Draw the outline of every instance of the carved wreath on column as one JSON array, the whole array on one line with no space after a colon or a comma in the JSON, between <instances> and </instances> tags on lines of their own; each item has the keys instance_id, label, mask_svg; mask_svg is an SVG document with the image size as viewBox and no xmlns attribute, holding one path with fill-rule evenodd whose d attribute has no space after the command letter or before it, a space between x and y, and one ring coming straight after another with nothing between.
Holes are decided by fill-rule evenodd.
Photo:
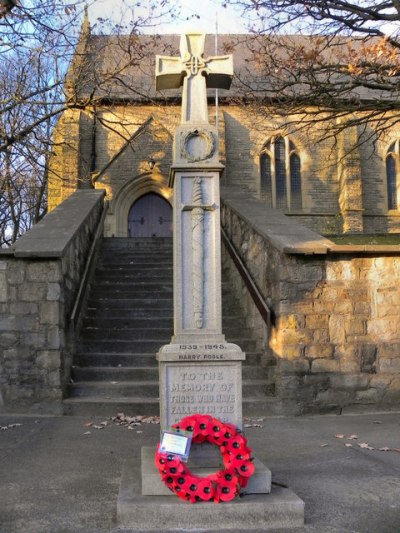
<instances>
[{"instance_id":1,"label":"carved wreath on column","mask_svg":"<svg viewBox=\"0 0 400 533\"><path fill-rule=\"evenodd\" d=\"M181 157L190 162L196 162L208 159L214 155L215 149L215 142L214 137L211 132L205 129L194 128L188 132L185 132L182 137L181 144Z\"/></svg>"}]
</instances>

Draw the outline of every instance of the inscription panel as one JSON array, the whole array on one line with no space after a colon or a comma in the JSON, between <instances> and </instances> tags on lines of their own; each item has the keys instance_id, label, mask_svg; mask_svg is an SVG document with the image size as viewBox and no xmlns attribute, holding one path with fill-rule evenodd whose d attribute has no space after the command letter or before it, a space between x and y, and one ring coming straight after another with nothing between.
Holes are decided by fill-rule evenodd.
<instances>
[{"instance_id":1,"label":"inscription panel","mask_svg":"<svg viewBox=\"0 0 400 533\"><path fill-rule=\"evenodd\" d=\"M241 401L242 397L241 384L241 362L234 362L221 364L215 363L207 364L203 362L186 364L172 363L160 363L161 391L164 387L165 400L162 404L166 413L161 413L163 425L168 426L178 422L184 417L194 413L209 414L223 421L232 423L241 426Z\"/></svg>"}]
</instances>

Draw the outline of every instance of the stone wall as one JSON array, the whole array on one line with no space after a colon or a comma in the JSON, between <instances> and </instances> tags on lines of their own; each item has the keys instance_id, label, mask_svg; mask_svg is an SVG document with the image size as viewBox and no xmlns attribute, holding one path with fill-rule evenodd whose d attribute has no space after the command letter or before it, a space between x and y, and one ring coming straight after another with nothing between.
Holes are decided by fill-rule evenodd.
<instances>
[{"instance_id":1,"label":"stone wall","mask_svg":"<svg viewBox=\"0 0 400 533\"><path fill-rule=\"evenodd\" d=\"M284 411L296 414L308 412L336 412L395 407L400 405L400 257L399 247L340 247L302 227L275 211L267 210L261 202L240 191L223 188L222 224L273 313L273 324L265 345L265 364L270 364L271 359L276 361L276 395L282 402ZM238 294L249 312L250 321L256 315L246 291L237 283ZM266 336L265 330L260 337L261 343Z\"/></svg>"},{"instance_id":2,"label":"stone wall","mask_svg":"<svg viewBox=\"0 0 400 533\"><path fill-rule=\"evenodd\" d=\"M77 191L73 195L28 232L10 249L0 251L0 411L9 411L61 412L61 402L65 385L69 380L72 361L73 339L69 326L69 319L93 237L103 209L103 191Z\"/></svg>"}]
</instances>

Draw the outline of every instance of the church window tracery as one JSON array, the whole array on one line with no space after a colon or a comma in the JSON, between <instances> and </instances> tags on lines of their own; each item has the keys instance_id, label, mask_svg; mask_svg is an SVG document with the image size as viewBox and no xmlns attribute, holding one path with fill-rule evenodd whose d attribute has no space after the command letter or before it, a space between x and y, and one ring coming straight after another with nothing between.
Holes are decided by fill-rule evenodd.
<instances>
[{"instance_id":1,"label":"church window tracery","mask_svg":"<svg viewBox=\"0 0 400 533\"><path fill-rule=\"evenodd\" d=\"M386 170L387 184L388 206L388 210L393 210L398 208L397 192L398 182L399 154L399 141L397 141L389 147L386 158Z\"/></svg>"},{"instance_id":2,"label":"church window tracery","mask_svg":"<svg viewBox=\"0 0 400 533\"><path fill-rule=\"evenodd\" d=\"M272 207L285 210L302 210L302 204L301 161L296 147L292 140L286 137L279 136L269 140L264 146L260 155L260 181L261 197Z\"/></svg>"}]
</instances>

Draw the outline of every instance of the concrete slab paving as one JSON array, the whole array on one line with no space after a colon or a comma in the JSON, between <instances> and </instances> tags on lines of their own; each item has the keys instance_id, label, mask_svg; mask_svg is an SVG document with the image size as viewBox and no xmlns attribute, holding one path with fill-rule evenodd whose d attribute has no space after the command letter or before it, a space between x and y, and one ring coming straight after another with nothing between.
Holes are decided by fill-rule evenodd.
<instances>
[{"instance_id":1,"label":"concrete slab paving","mask_svg":"<svg viewBox=\"0 0 400 533\"><path fill-rule=\"evenodd\" d=\"M137 479L140 480L140 451L143 446L152 446L158 442L159 426L144 424L132 430L114 425L110 420L103 430L85 426L89 421L98 425L107 419L101 418L89 419L78 417L0 416L0 428L17 423L22 425L0 430L0 533L105 533L130 532L116 527L116 509L118 492L126 459L136 458ZM392 533L400 531L400 452L393 450L400 449L400 413L335 416L324 416L289 418L267 418L260 422L263 427L246 428L246 435L256 455L271 468L273 485L290 487L305 503L305 527L284 531L328 533ZM136 517L144 533L147 526L145 515ZM373 451L358 445L366 443ZM358 439L348 440L351 435L357 435ZM393 451L378 451L387 447ZM232 529L239 533L247 529ZM341 439L334 435L345 435Z\"/></svg>"}]
</instances>

